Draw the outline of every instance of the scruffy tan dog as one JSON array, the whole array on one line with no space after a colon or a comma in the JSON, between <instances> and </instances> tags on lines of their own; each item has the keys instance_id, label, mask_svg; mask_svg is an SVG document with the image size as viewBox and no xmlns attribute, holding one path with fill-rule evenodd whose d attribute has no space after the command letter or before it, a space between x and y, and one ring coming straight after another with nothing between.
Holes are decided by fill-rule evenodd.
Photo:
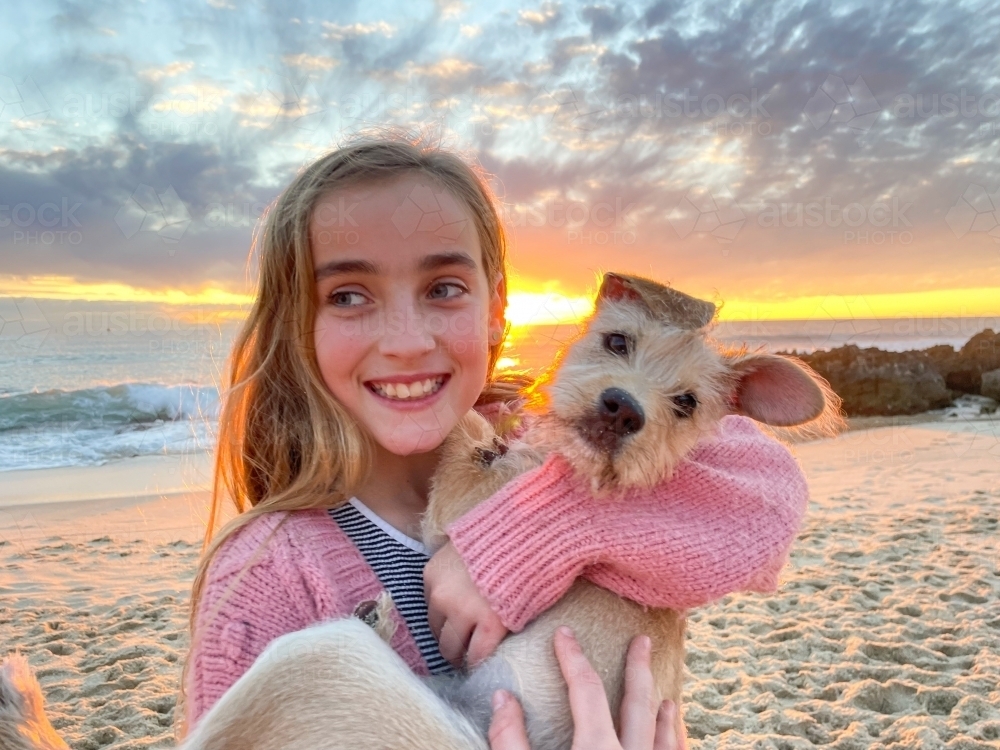
<instances>
[{"instance_id":1,"label":"scruffy tan dog","mask_svg":"<svg viewBox=\"0 0 1000 750\"><path fill-rule=\"evenodd\" d=\"M424 521L424 541L433 549L444 543L446 526L518 475L540 465L551 451L562 454L578 474L587 478L597 499L627 488L651 487L667 479L700 439L710 434L724 414L737 413L777 426L836 422L838 400L814 373L797 361L777 356L724 352L707 337L716 307L646 279L607 273L603 280L594 316L535 391L537 401L524 436L507 446L483 417L471 411L445 441ZM623 694L625 653L634 636L645 633L652 639L652 668L660 699L680 699L683 666L684 618L676 611L647 609L581 579L559 602L517 634L509 636L489 659L463 678L418 678L385 642L385 617L372 628L355 618L322 624L276 639L201 721L184 745L187 750L247 750L285 748L342 748L440 750L486 749L492 692L503 687L518 696L524 706L530 741L535 750L568 750L573 734L567 691L551 646L556 627L569 624L603 682L612 707L617 707ZM9 750L40 750L58 745L28 741ZM30 722L47 726L38 695Z\"/></svg>"}]
</instances>

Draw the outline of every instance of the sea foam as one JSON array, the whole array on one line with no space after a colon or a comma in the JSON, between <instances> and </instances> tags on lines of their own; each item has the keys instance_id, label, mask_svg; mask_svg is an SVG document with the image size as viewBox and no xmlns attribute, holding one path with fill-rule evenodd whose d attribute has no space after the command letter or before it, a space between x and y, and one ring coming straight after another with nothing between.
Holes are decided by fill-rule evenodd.
<instances>
[{"instance_id":1,"label":"sea foam","mask_svg":"<svg viewBox=\"0 0 1000 750\"><path fill-rule=\"evenodd\" d=\"M0 470L28 469L101 464L113 459L155 454L191 452L211 448L219 407L219 391L213 386L167 385L152 383L122 383L75 390L53 390L13 393L0 396Z\"/></svg>"}]
</instances>

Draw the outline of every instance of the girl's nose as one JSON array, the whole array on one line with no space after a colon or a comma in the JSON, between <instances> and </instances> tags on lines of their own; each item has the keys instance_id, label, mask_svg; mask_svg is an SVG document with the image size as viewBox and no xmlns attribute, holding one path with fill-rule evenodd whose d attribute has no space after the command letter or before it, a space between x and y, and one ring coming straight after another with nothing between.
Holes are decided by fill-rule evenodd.
<instances>
[{"instance_id":1,"label":"girl's nose","mask_svg":"<svg viewBox=\"0 0 1000 750\"><path fill-rule=\"evenodd\" d=\"M403 358L410 358L422 355L435 348L435 339L428 327L426 317L414 305L399 305L386 310L379 342L379 350L382 355Z\"/></svg>"}]
</instances>

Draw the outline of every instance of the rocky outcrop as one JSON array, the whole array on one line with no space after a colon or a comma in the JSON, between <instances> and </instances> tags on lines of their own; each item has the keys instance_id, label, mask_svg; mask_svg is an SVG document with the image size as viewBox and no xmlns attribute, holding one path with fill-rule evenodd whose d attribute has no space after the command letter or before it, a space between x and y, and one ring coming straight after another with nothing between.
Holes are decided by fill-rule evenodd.
<instances>
[{"instance_id":1,"label":"rocky outcrop","mask_svg":"<svg viewBox=\"0 0 1000 750\"><path fill-rule=\"evenodd\" d=\"M1000 369L997 369L985 372L981 375L981 395L985 396L994 400L1000 402Z\"/></svg>"},{"instance_id":2,"label":"rocky outcrop","mask_svg":"<svg viewBox=\"0 0 1000 750\"><path fill-rule=\"evenodd\" d=\"M983 373L1000 368L1000 335L989 328L973 336L958 353L954 366L944 377L949 388L965 393L981 393L982 377Z\"/></svg>"},{"instance_id":3,"label":"rocky outcrop","mask_svg":"<svg viewBox=\"0 0 1000 750\"><path fill-rule=\"evenodd\" d=\"M948 388L958 393L981 394L981 381L983 373L1000 368L1000 333L996 333L990 328L976 334L958 351L947 345L937 346L924 350L931 358L935 368L944 378Z\"/></svg>"},{"instance_id":4,"label":"rocky outcrop","mask_svg":"<svg viewBox=\"0 0 1000 750\"><path fill-rule=\"evenodd\" d=\"M1000 334L988 329L975 334L959 351L948 345L939 345L920 351L886 352L876 348L861 349L852 345L800 356L829 381L833 389L842 397L844 410L848 416L905 415L948 406L956 396L963 394L977 394L1000 400Z\"/></svg>"},{"instance_id":5,"label":"rocky outcrop","mask_svg":"<svg viewBox=\"0 0 1000 750\"><path fill-rule=\"evenodd\" d=\"M927 349L923 350L930 360L934 369L944 378L946 386L948 385L948 376L953 372L960 370L959 353L954 347L945 344L931 347ZM955 390L959 390L951 386L947 386Z\"/></svg>"},{"instance_id":6,"label":"rocky outcrop","mask_svg":"<svg viewBox=\"0 0 1000 750\"><path fill-rule=\"evenodd\" d=\"M852 344L829 351L821 351L801 357L829 382L833 389L843 400L843 408L848 416L900 415L913 414L950 405L952 397L943 377L937 372L930 357L925 352L885 352L876 348L861 349Z\"/></svg>"}]
</instances>

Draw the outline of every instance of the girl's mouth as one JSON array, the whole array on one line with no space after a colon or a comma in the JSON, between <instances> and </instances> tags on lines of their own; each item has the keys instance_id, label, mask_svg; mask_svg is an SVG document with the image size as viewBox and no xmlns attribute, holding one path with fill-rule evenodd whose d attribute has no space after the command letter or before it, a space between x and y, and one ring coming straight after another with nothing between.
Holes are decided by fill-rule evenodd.
<instances>
[{"instance_id":1,"label":"girl's mouth","mask_svg":"<svg viewBox=\"0 0 1000 750\"><path fill-rule=\"evenodd\" d=\"M387 380L369 381L365 384L374 393L389 400L401 402L410 402L419 400L433 395L439 391L450 376L443 374L420 379L404 378L404 382Z\"/></svg>"}]
</instances>

